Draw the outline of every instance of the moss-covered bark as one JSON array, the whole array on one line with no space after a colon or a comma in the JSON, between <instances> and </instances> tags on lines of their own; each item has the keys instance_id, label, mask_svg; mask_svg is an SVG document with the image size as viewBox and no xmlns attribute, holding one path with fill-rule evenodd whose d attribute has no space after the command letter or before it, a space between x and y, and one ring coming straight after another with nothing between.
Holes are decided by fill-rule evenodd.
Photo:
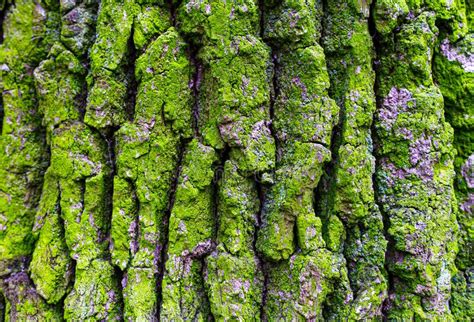
<instances>
[{"instance_id":1,"label":"moss-covered bark","mask_svg":"<svg viewBox=\"0 0 474 322\"><path fill-rule=\"evenodd\" d=\"M474 91L474 5L468 0L441 1L419 0L235 0L231 1L115 0L9 0L1 1L0 70L1 77L0 196L0 321L19 320L242 320L452 320L469 321L474 314L473 214L474 196L474 143L473 139Z\"/></svg>"}]
</instances>

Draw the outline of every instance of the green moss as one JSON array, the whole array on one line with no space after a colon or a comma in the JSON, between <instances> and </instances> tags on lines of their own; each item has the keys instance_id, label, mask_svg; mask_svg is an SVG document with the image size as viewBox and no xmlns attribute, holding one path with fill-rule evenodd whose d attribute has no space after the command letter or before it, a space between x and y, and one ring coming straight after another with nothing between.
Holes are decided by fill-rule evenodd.
<instances>
[{"instance_id":1,"label":"green moss","mask_svg":"<svg viewBox=\"0 0 474 322\"><path fill-rule=\"evenodd\" d=\"M456 173L454 184L458 206L457 219L460 225L459 236L459 253L456 259L456 265L461 271L453 276L453 288L451 302L452 311L455 318L459 320L466 320L472 310L473 302L470 290L472 277L471 271L474 264L474 251L472 241L474 237L474 220L472 214L473 209L474 189L472 182L472 167L474 151L474 138L473 134L474 120L472 116L474 112L474 74L469 65L470 58L474 42L474 34L466 34L465 38L453 43L447 39L440 39L434 58L433 68L434 76L444 97L446 118L454 129L454 146L457 152L454 162Z\"/></svg>"},{"instance_id":2,"label":"green moss","mask_svg":"<svg viewBox=\"0 0 474 322\"><path fill-rule=\"evenodd\" d=\"M125 303L124 310L124 319L131 320L152 320L155 318L157 311L157 302L156 289L156 283L154 269L150 268L138 268L132 267L127 270L125 279L122 282L124 302Z\"/></svg>"},{"instance_id":3,"label":"green moss","mask_svg":"<svg viewBox=\"0 0 474 322\"><path fill-rule=\"evenodd\" d=\"M353 224L363 221L368 215L375 202L374 197L374 192L372 186L372 175L375 169L375 159L368 150L368 146L364 145L355 147L348 144L339 147L338 154L339 161L335 180L336 190L334 193L334 198L331 212L337 215L346 222Z\"/></svg>"},{"instance_id":4,"label":"green moss","mask_svg":"<svg viewBox=\"0 0 474 322\"><path fill-rule=\"evenodd\" d=\"M36 89L39 95L39 110L43 116L43 125L47 128L48 140L51 140L51 135L54 128L62 122L69 120L77 120L81 117L77 101L82 92L84 79L86 71L82 64L72 53L59 43L55 43L49 52L48 59L41 62L34 72L36 85Z\"/></svg>"},{"instance_id":5,"label":"green moss","mask_svg":"<svg viewBox=\"0 0 474 322\"><path fill-rule=\"evenodd\" d=\"M316 142L329 146L333 127L338 121L338 108L334 101L328 97L329 79L323 49L317 45L301 49L297 49L291 52L281 52L278 56L276 76L278 80L279 95L276 99L274 110L275 110L274 127L278 139L283 142L289 142L296 140L303 142Z\"/></svg>"},{"instance_id":6,"label":"green moss","mask_svg":"<svg viewBox=\"0 0 474 322\"><path fill-rule=\"evenodd\" d=\"M390 34L395 28L399 23L403 16L407 15L409 12L409 8L405 0L382 0L376 2L374 12L375 27L379 33L385 36Z\"/></svg>"},{"instance_id":7,"label":"green moss","mask_svg":"<svg viewBox=\"0 0 474 322\"><path fill-rule=\"evenodd\" d=\"M184 137L190 137L192 133L192 106L193 102L191 92L189 88L190 78L194 71L186 54L187 46L184 41L178 34L174 28L170 28L156 39L149 44L146 51L137 59L136 63L135 72L137 80L140 84L137 96L137 102L135 108L135 118L136 122L150 122L157 118L157 114L161 114L161 122L165 125L170 124L170 128Z\"/></svg>"},{"instance_id":8,"label":"green moss","mask_svg":"<svg viewBox=\"0 0 474 322\"><path fill-rule=\"evenodd\" d=\"M220 149L226 144L231 147L231 153L240 170L248 173L267 171L274 167L275 153L274 142L269 129L270 80L266 70L270 67L269 48L258 39L252 36L232 38L232 44L228 47L217 45L204 47L199 54L203 58L204 68L209 71L203 77L200 93L202 103L199 118L199 126L205 143Z\"/></svg>"},{"instance_id":9,"label":"green moss","mask_svg":"<svg viewBox=\"0 0 474 322\"><path fill-rule=\"evenodd\" d=\"M279 49L296 48L300 48L314 45L315 41L320 38L321 32L321 27L320 23L322 16L322 2L313 0L307 1L300 0L294 1L277 1L267 0L263 3L269 8L265 8L264 22L265 26L263 37L272 44L276 45Z\"/></svg>"},{"instance_id":10,"label":"green moss","mask_svg":"<svg viewBox=\"0 0 474 322\"><path fill-rule=\"evenodd\" d=\"M60 12L62 16L60 34L61 42L78 57L83 57L87 55L94 38L98 4L93 1L88 1L81 3L64 1L60 3Z\"/></svg>"},{"instance_id":11,"label":"green moss","mask_svg":"<svg viewBox=\"0 0 474 322\"><path fill-rule=\"evenodd\" d=\"M218 214L219 222L218 226L217 239L230 254L238 256L252 255L252 248L260 202L255 184L252 179L240 175L236 163L232 161L226 161L222 175L222 179L219 184L219 193Z\"/></svg>"},{"instance_id":12,"label":"green moss","mask_svg":"<svg viewBox=\"0 0 474 322\"><path fill-rule=\"evenodd\" d=\"M326 250L322 249L306 255L299 253L292 256L289 261L285 261L281 263L273 265L269 274L269 278L267 290L267 301L264 308L265 314L269 320L298 320L319 319L323 319L323 311L326 301L329 301L333 292L337 289L340 295L348 299L351 297L350 289L346 289L346 294L339 288L338 284L342 283L347 285L347 272L345 272L344 263L341 257L337 257Z\"/></svg>"},{"instance_id":13,"label":"green moss","mask_svg":"<svg viewBox=\"0 0 474 322\"><path fill-rule=\"evenodd\" d=\"M254 0L240 0L233 2L223 2L208 0L203 1L186 1L182 3L178 10L179 29L184 33L192 37L193 42L208 44L222 44L226 47L229 46L235 36L256 35L259 28L259 22L258 1Z\"/></svg>"},{"instance_id":14,"label":"green moss","mask_svg":"<svg viewBox=\"0 0 474 322\"><path fill-rule=\"evenodd\" d=\"M345 229L343 224L340 219L336 216L330 216L327 220L324 231L324 235L327 246L327 248L335 252L341 252L342 248L345 237Z\"/></svg>"},{"instance_id":15,"label":"green moss","mask_svg":"<svg viewBox=\"0 0 474 322\"><path fill-rule=\"evenodd\" d=\"M135 62L135 74L138 87L133 122L126 122L116 133L116 158L117 174L114 187L114 209L112 217L112 256L114 263L127 270L128 279L124 297L125 309L125 317L132 319L139 319L153 316L158 311L156 297L152 300L147 299L154 291L157 280L156 272L160 263L161 252L166 241L165 234L166 213L170 205L172 184L177 172L179 160L184 139L192 135L192 93L189 85L193 71L186 52L187 46L174 28L163 29L169 27L169 20L165 15L164 9L153 7L142 7L142 13L136 17L134 38L136 47L144 50Z\"/></svg>"},{"instance_id":16,"label":"green moss","mask_svg":"<svg viewBox=\"0 0 474 322\"><path fill-rule=\"evenodd\" d=\"M213 217L212 192L212 183L214 176L213 166L217 160L217 155L213 149L193 140L187 147L180 176L178 182L176 193L174 206L172 210L169 225L169 240L168 253L179 255L199 251L201 245L209 243L214 233L215 226Z\"/></svg>"},{"instance_id":17,"label":"green moss","mask_svg":"<svg viewBox=\"0 0 474 322\"><path fill-rule=\"evenodd\" d=\"M367 19L369 12L365 2L349 3L341 1L333 1L327 7L326 34L322 41L326 53L331 83L330 94L340 105L340 131L336 132L335 159L332 175L324 178L323 187L329 187L320 190L321 196L321 215L325 220L324 236L329 249L338 252L349 249L358 249L361 253L358 265L351 270L349 276L352 285L356 285L353 302L347 302L352 306L350 316L355 319L367 318L379 315L385 292L386 284L383 275L383 255L380 261L366 261L375 249L370 247L376 247L377 258L384 254L386 244L381 232L364 236L362 232L355 236L351 235L359 230L356 226L365 226L368 230L377 231L376 225L382 230L381 216L376 217L379 222L370 220L375 204L372 177L375 170L375 159L371 153L372 146L370 128L375 107L375 96L373 91L375 76L372 69L373 45L370 38ZM374 272L368 275L363 274L368 271ZM350 261L352 256L345 256Z\"/></svg>"},{"instance_id":18,"label":"green moss","mask_svg":"<svg viewBox=\"0 0 474 322\"><path fill-rule=\"evenodd\" d=\"M90 57L92 73L97 76L108 75L117 71L126 61L126 57L129 52L127 45L130 35L136 8L132 0L120 1L109 0L101 2L101 7L98 14L96 30L97 37L91 49Z\"/></svg>"},{"instance_id":19,"label":"green moss","mask_svg":"<svg viewBox=\"0 0 474 322\"><path fill-rule=\"evenodd\" d=\"M61 197L60 204L62 216L64 220L66 242L70 251L70 256L76 260L78 269L86 268L92 260L103 256L108 244L102 239L108 228L108 220L105 213L107 184L106 178L110 171L106 158L106 147L101 137L84 124L78 123L63 123L54 131L51 146L51 163L49 171L58 180Z\"/></svg>"},{"instance_id":20,"label":"green moss","mask_svg":"<svg viewBox=\"0 0 474 322\"><path fill-rule=\"evenodd\" d=\"M434 74L444 98L446 106L446 116L451 125L456 128L472 128L474 125L473 111L474 93L474 73L468 68L469 56L474 44L474 34L468 34L465 38L455 43L451 43L448 39L441 39L434 57Z\"/></svg>"},{"instance_id":21,"label":"green moss","mask_svg":"<svg viewBox=\"0 0 474 322\"><path fill-rule=\"evenodd\" d=\"M67 296L64 303L64 318L67 320L119 320L122 314L120 306L121 294L118 283L115 277L115 273L113 267L106 261L97 259L92 261L87 267L76 269L74 288Z\"/></svg>"},{"instance_id":22,"label":"green moss","mask_svg":"<svg viewBox=\"0 0 474 322\"><path fill-rule=\"evenodd\" d=\"M270 190L266 197L262 212L263 224L258 234L257 249L270 259L275 260L288 259L295 250L294 222L298 216L310 216L314 214L313 205L313 192L319 181L324 163L329 160L330 154L328 150L319 144L307 143L301 143L297 142L283 150L281 163L277 167L275 174L275 185Z\"/></svg>"},{"instance_id":23,"label":"green moss","mask_svg":"<svg viewBox=\"0 0 474 322\"><path fill-rule=\"evenodd\" d=\"M4 41L0 46L0 62L3 120L0 150L0 246L0 288L6 302L0 318L56 320L263 320L461 320L470 318L472 294L470 231L472 138L470 134L472 97L470 61L472 5L462 0L428 0L328 1L304 0L166 1L161 0L91 1L18 1L0 4L8 10L3 21ZM376 58L372 39L378 41Z\"/></svg>"},{"instance_id":24,"label":"green moss","mask_svg":"<svg viewBox=\"0 0 474 322\"><path fill-rule=\"evenodd\" d=\"M456 320L461 321L469 321L474 313L474 303L473 280L474 278L472 269L468 269L465 274L460 272L452 277L453 287L452 296L450 302L451 309Z\"/></svg>"},{"instance_id":25,"label":"green moss","mask_svg":"<svg viewBox=\"0 0 474 322\"><path fill-rule=\"evenodd\" d=\"M111 226L111 247L112 263L124 270L128 265L131 259L133 247L137 237L136 235L139 228L136 221L137 219L138 204L133 185L120 177L114 177L113 212Z\"/></svg>"},{"instance_id":26,"label":"green moss","mask_svg":"<svg viewBox=\"0 0 474 322\"><path fill-rule=\"evenodd\" d=\"M242 175L238 168L238 164L230 155L230 160L225 162L221 180L219 181L218 200L218 215L217 249L205 259L205 284L210 303L210 308L214 319L246 320L259 319L262 302L263 278L260 262L255 255L253 245L260 202L259 203L257 187L253 179Z\"/></svg>"},{"instance_id":27,"label":"green moss","mask_svg":"<svg viewBox=\"0 0 474 322\"><path fill-rule=\"evenodd\" d=\"M428 0L381 0L376 2L375 7L375 24L378 32L385 36L389 36L403 20L408 17L410 19L422 12L426 12L430 11L435 14L438 18L446 23L452 31L452 37L457 40L464 35L468 30L467 16L464 10L464 1L456 1L444 0L440 1Z\"/></svg>"},{"instance_id":28,"label":"green moss","mask_svg":"<svg viewBox=\"0 0 474 322\"><path fill-rule=\"evenodd\" d=\"M112 75L107 75L95 80L94 84L89 91L87 106L87 111L84 120L85 123L94 127L95 128L102 128L110 126L118 125L125 122L126 118L126 113L125 104L127 96L127 89L126 84L122 80L118 80Z\"/></svg>"},{"instance_id":29,"label":"green moss","mask_svg":"<svg viewBox=\"0 0 474 322\"><path fill-rule=\"evenodd\" d=\"M5 315L5 321L12 321L19 320L26 321L37 320L58 321L62 320L61 310L59 307L47 304L41 296L37 293L33 284L29 278L26 272L21 272L17 273L14 273L0 281L0 286L4 295L6 300Z\"/></svg>"},{"instance_id":30,"label":"green moss","mask_svg":"<svg viewBox=\"0 0 474 322\"><path fill-rule=\"evenodd\" d=\"M298 244L304 253L326 247L323 237L322 239L322 223L320 218L315 216L313 212L309 211L306 213L299 213L296 220L297 234L298 240Z\"/></svg>"},{"instance_id":31,"label":"green moss","mask_svg":"<svg viewBox=\"0 0 474 322\"><path fill-rule=\"evenodd\" d=\"M455 270L454 259L457 248L456 239L457 229L452 181L454 173L453 163L452 128L445 122L443 112L443 99L439 90L434 86L431 74L431 56L427 54L433 51L436 31L434 13L425 12L402 25L399 33L395 34L393 50L386 46L381 58L379 96L382 103L377 114L376 131L380 141L378 151L380 161L376 174L379 196L378 200L389 222L388 234L395 244L388 258L387 268L399 279L393 282L394 291L388 311L388 318L411 318L428 319L436 317L452 318L447 302L450 295L450 279Z\"/></svg>"},{"instance_id":32,"label":"green moss","mask_svg":"<svg viewBox=\"0 0 474 322\"><path fill-rule=\"evenodd\" d=\"M179 256L171 254L168 258L165 269L166 271L162 284L162 301L160 313L160 318L164 320L185 320L192 319L196 321L206 321L212 318L204 287L204 281L201 273L203 269L202 264L200 260L184 256Z\"/></svg>"},{"instance_id":33,"label":"green moss","mask_svg":"<svg viewBox=\"0 0 474 322\"><path fill-rule=\"evenodd\" d=\"M187 146L178 182L174 204L169 221L168 257L166 264L162 287L163 297L160 318L173 320L179 318L187 319L193 317L199 321L206 320L209 314L209 304L204 299L204 284L201 274L203 268L199 258L210 251L212 245L211 241L215 233L215 225L213 216L212 181L214 177L214 164L217 160L216 152L210 147L205 146L193 139Z\"/></svg>"},{"instance_id":34,"label":"green moss","mask_svg":"<svg viewBox=\"0 0 474 322\"><path fill-rule=\"evenodd\" d=\"M69 254L67 246L64 239L64 230L59 203L60 196L57 183L48 172L45 176L45 182L43 192L43 197L40 204L40 210L37 216L37 224L41 221L41 227L35 227L37 231L41 228L38 241L35 246L30 266L31 278L35 284L37 292L49 303L58 303L68 291L68 287L72 278L73 270L73 264Z\"/></svg>"},{"instance_id":35,"label":"green moss","mask_svg":"<svg viewBox=\"0 0 474 322\"><path fill-rule=\"evenodd\" d=\"M129 0L123 2L110 0L102 2L97 19L96 31L97 37L90 51L91 72L88 77L89 87L89 95L84 119L85 123L99 129L112 126L117 126L126 121L127 117L126 101L127 93L126 67L128 63L128 57L131 53L128 45L131 35L134 18L138 10L133 1Z\"/></svg>"},{"instance_id":36,"label":"green moss","mask_svg":"<svg viewBox=\"0 0 474 322\"><path fill-rule=\"evenodd\" d=\"M210 301L210 309L215 320L260 320L260 308L262 304L263 275L259 267L256 257L248 256L235 257L222 249L213 253L206 258L206 272L205 279L206 287Z\"/></svg>"},{"instance_id":37,"label":"green moss","mask_svg":"<svg viewBox=\"0 0 474 322\"><path fill-rule=\"evenodd\" d=\"M169 16L169 11L164 8L148 5L140 6L140 10L137 14L133 26L134 30L133 37L133 41L136 48L140 51L144 51L154 36L159 35L166 31L171 25L171 20Z\"/></svg>"},{"instance_id":38,"label":"green moss","mask_svg":"<svg viewBox=\"0 0 474 322\"><path fill-rule=\"evenodd\" d=\"M0 140L0 187L0 255L3 273L3 264L19 257L30 255L34 245L34 238L31 231L34 221L35 208L38 204L40 193L39 187L42 183L42 173L48 164L44 139L40 129L41 121L41 115L38 110L32 70L45 58L55 36L50 30L58 27L58 15L53 12L46 11L40 4L36 4L30 1L16 1L14 6L10 6L6 13L2 28L4 41L1 45L0 54L2 102L3 115Z\"/></svg>"}]
</instances>

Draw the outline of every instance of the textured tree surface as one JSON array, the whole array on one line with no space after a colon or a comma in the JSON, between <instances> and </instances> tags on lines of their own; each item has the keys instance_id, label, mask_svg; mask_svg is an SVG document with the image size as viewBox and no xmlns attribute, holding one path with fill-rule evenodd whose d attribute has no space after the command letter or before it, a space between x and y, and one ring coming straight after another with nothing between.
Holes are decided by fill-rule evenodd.
<instances>
[{"instance_id":1,"label":"textured tree surface","mask_svg":"<svg viewBox=\"0 0 474 322\"><path fill-rule=\"evenodd\" d=\"M474 314L474 4L469 0L239 0L1 0L0 42L1 105L0 168L0 321L55 320L197 321L412 320L471 321Z\"/></svg>"}]
</instances>

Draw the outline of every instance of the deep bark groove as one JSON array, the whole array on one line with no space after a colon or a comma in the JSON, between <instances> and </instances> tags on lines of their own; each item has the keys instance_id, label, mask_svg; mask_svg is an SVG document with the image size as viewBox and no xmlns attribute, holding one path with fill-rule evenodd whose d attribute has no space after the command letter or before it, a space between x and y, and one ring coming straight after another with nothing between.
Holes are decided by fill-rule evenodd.
<instances>
[{"instance_id":1,"label":"deep bark groove","mask_svg":"<svg viewBox=\"0 0 474 322\"><path fill-rule=\"evenodd\" d=\"M474 314L474 274L472 216L474 210L473 71L474 11L469 1L391 0L307 0L295 1L257 0L71 1L4 0L0 5L0 321L9 320L189 320L210 321L233 320L469 320Z\"/></svg>"},{"instance_id":2,"label":"deep bark groove","mask_svg":"<svg viewBox=\"0 0 474 322\"><path fill-rule=\"evenodd\" d=\"M176 195L176 191L178 183L179 178L181 174L183 158L185 153L187 142L180 142L180 148L178 153L179 157L176 168L175 173L172 180L171 187L169 194L169 198L163 222L164 232L164 242L163 246L160 251L159 267L158 272L158 279L156 292L157 298L158 307L157 316L158 320L160 320L160 311L162 300L162 289L163 277L165 270L165 264L167 260L167 256L169 232L169 220L174 204Z\"/></svg>"}]
</instances>

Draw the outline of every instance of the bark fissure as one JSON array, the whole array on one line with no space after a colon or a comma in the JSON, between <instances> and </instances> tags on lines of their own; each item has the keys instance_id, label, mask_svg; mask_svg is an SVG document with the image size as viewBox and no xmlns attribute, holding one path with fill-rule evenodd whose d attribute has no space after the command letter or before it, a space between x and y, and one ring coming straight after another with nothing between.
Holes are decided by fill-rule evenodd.
<instances>
[{"instance_id":1,"label":"bark fissure","mask_svg":"<svg viewBox=\"0 0 474 322\"><path fill-rule=\"evenodd\" d=\"M2 6L0 12L0 45L3 44L4 38L4 32L3 28L5 19L8 12L9 12L9 8L12 4L8 1L4 1L4 3L2 3Z\"/></svg>"},{"instance_id":2,"label":"bark fissure","mask_svg":"<svg viewBox=\"0 0 474 322\"><path fill-rule=\"evenodd\" d=\"M468 34L463 34L453 37L456 33L450 20L445 18L437 18L435 23L439 31L432 56L431 67L432 76L436 86L440 89L444 99L444 117L454 130L453 137L453 146L457 153L454 159L454 169L456 173L454 180L456 218L459 225L458 239L459 249L455 262L458 273L452 277L452 286L450 302L450 308L456 320L462 320L473 314L474 299L467 294L472 294L474 275L474 268L472 234L469 227L472 226L472 213L474 213L474 190L472 170L474 154L473 123L465 117L471 114L474 99L473 94L467 89L473 81L473 72L468 63L472 58L472 50L474 43L472 25ZM468 4L466 15L473 14Z\"/></svg>"},{"instance_id":3,"label":"bark fissure","mask_svg":"<svg viewBox=\"0 0 474 322\"><path fill-rule=\"evenodd\" d=\"M127 95L126 108L128 116L129 121L133 122L135 114L136 99L138 87L137 81L135 75L135 66L138 54L133 40L134 30L134 26L132 25L130 36L127 43L128 53L128 60L126 68L127 72Z\"/></svg>"},{"instance_id":4,"label":"bark fissure","mask_svg":"<svg viewBox=\"0 0 474 322\"><path fill-rule=\"evenodd\" d=\"M268 276L268 271L266 267L268 264L265 259L262 255L258 250L256 244L259 230L263 222L262 219L262 213L265 197L265 190L263 186L260 182L261 178L255 177L256 185L259 201L259 208L257 214L257 221L256 226L254 231L252 247L258 259L259 268L262 272L263 276L262 295L260 309L260 317L262 321L267 321L267 319L265 311L265 307L267 298Z\"/></svg>"},{"instance_id":5,"label":"bark fissure","mask_svg":"<svg viewBox=\"0 0 474 322\"><path fill-rule=\"evenodd\" d=\"M272 89L270 97L270 107L269 105L270 121L269 128L275 143L275 151L276 149L275 158L275 164L278 163L281 157L281 150L279 140L277 136L274 128L275 112L275 99L279 96L278 75L277 75L279 68L277 55L275 50L272 46L270 55L272 59L273 66L272 75Z\"/></svg>"},{"instance_id":6,"label":"bark fissure","mask_svg":"<svg viewBox=\"0 0 474 322\"><path fill-rule=\"evenodd\" d=\"M59 184L57 185L58 191L58 198L56 204L60 226L61 233L63 240L65 236L65 223L64 219L62 215L61 202L61 189ZM71 275L66 287L69 290L72 286L75 276L76 261L72 258L70 270L66 273ZM56 305L60 309L61 315L62 316L64 316L64 305L67 295L68 297L68 292L64 292L63 296L60 298ZM67 256L69 256L69 252L68 251Z\"/></svg>"},{"instance_id":7,"label":"bark fissure","mask_svg":"<svg viewBox=\"0 0 474 322\"><path fill-rule=\"evenodd\" d=\"M387 245L385 253L385 261L384 265L385 271L388 277L387 282L387 288L389 293L394 291L393 280L394 282L394 276L389 268L388 260L392 255L390 254L394 246L394 241L388 232L390 225L390 221L388 216L384 210L383 206L380 202L380 197L379 192L381 191L377 183L376 174L375 171L372 177L372 182L374 189L375 202L377 205L382 215L383 221L383 235L387 241ZM370 13L368 21L369 30L374 46L374 55L372 64L372 68L375 72L374 93L378 93L379 91L378 84L380 83L379 74L379 58L381 54L381 46L378 33L377 33L374 15L377 0L373 0L370 6ZM375 122L373 122L370 131L373 144L376 168L380 167L380 156L377 152L378 140L376 133ZM384 302L383 305L384 316L386 316L386 309L389 298L387 297ZM381 106L380 98L376 96L376 106L378 110Z\"/></svg>"},{"instance_id":8,"label":"bark fissure","mask_svg":"<svg viewBox=\"0 0 474 322\"><path fill-rule=\"evenodd\" d=\"M3 26L5 18L7 14L10 3L6 1L0 11L0 45L2 45L4 40ZM2 131L4 119L3 95L3 89L4 91L3 87L0 94L0 134L2 134ZM0 68L5 68L2 66L0 66Z\"/></svg>"},{"instance_id":9,"label":"bark fissure","mask_svg":"<svg viewBox=\"0 0 474 322\"><path fill-rule=\"evenodd\" d=\"M158 305L157 316L158 320L160 320L161 316L160 317L161 309L163 288L162 284L165 270L165 265L167 260L167 256L169 237L169 222L171 214L175 201L177 187L179 178L181 174L183 160L186 149L186 147L189 142L183 140L180 144L178 155L179 157L175 171L172 179L168 202L165 214L163 224L162 222L164 228L163 233L163 239L164 241L163 246L160 251L160 257L158 265L158 269L157 292L157 301Z\"/></svg>"},{"instance_id":10,"label":"bark fissure","mask_svg":"<svg viewBox=\"0 0 474 322\"><path fill-rule=\"evenodd\" d=\"M192 109L192 114L193 118L192 121L192 125L194 136L200 140L202 140L199 129L200 108L199 91L203 75L203 67L202 63L198 57L196 56L199 51L199 47L190 45L190 53L189 53L191 64L195 67L195 72L192 76L190 86L192 90L194 99L194 103Z\"/></svg>"},{"instance_id":11,"label":"bark fissure","mask_svg":"<svg viewBox=\"0 0 474 322\"><path fill-rule=\"evenodd\" d=\"M472 83L473 7L469 3L448 1L367 0L359 1L329 0L280 1L270 0L214 1L210 0L118 1L55 1L0 0L0 178L0 252L0 320L263 320L468 320L473 314L472 212L474 208L472 122Z\"/></svg>"}]
</instances>

